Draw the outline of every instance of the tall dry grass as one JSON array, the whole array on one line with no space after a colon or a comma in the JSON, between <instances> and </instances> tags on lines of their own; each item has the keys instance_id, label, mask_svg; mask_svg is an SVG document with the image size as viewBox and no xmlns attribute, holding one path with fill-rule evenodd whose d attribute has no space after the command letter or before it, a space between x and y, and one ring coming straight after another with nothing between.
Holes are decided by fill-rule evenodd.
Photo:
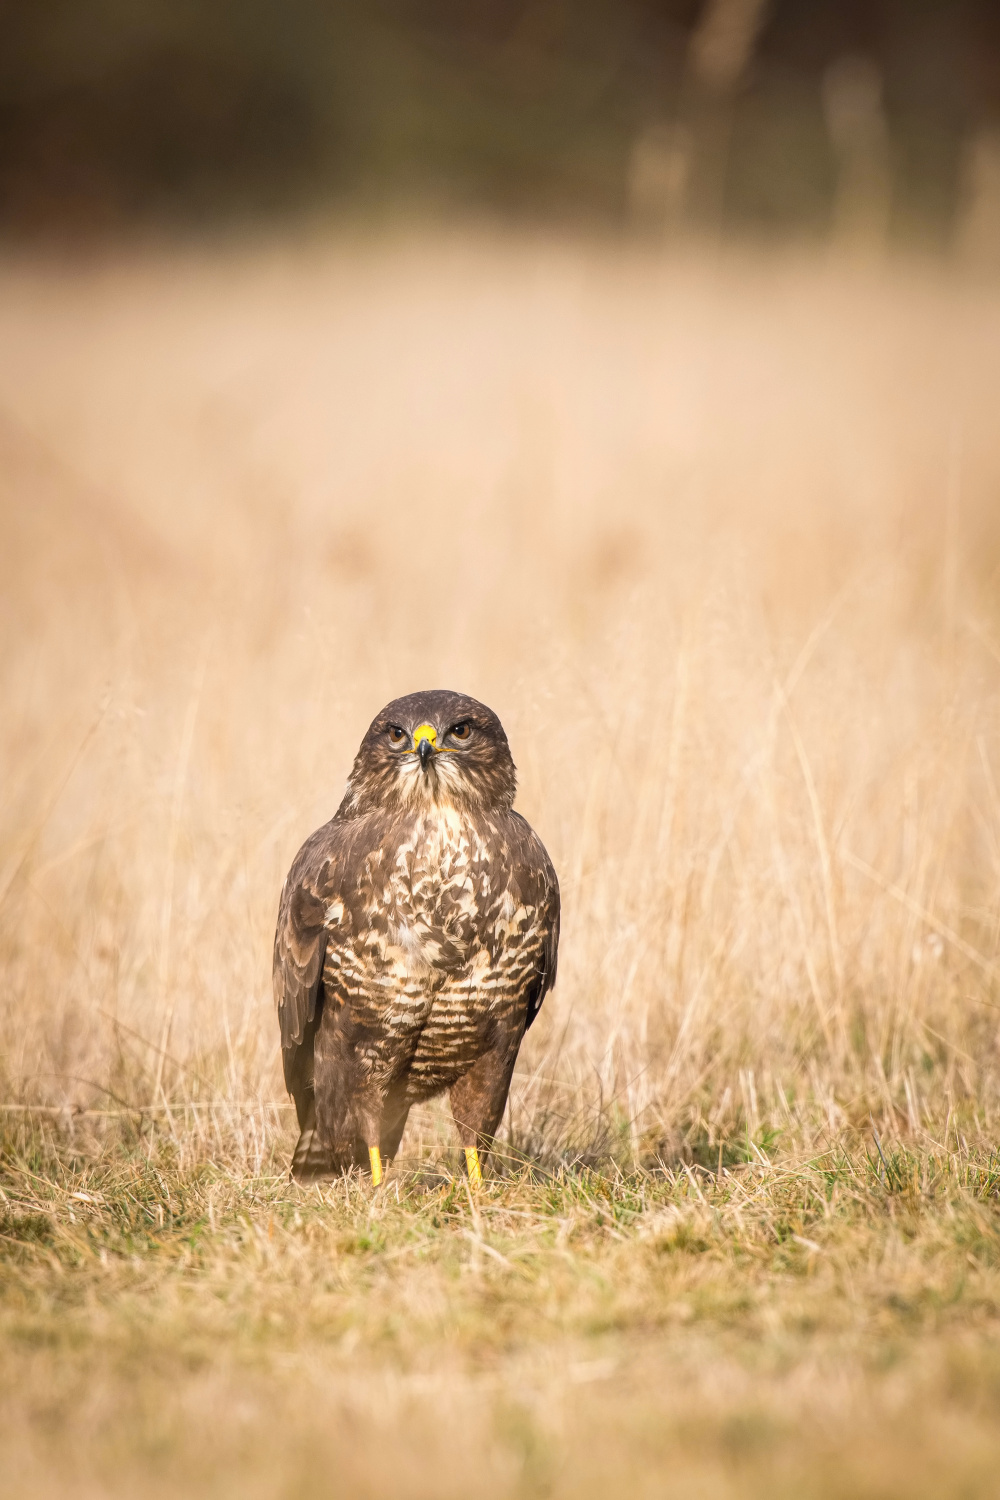
<instances>
[{"instance_id":1,"label":"tall dry grass","mask_svg":"<svg viewBox=\"0 0 1000 1500\"><path fill-rule=\"evenodd\" d=\"M488 701L504 720L520 771L520 806L544 838L562 879L565 918L559 982L522 1052L507 1129L519 1151L714 1160L738 1138L801 1149L876 1122L883 1135L988 1131L998 1119L997 960L1000 931L1000 627L995 606L1000 558L999 292L920 265L854 273L808 257L680 256L482 232L126 253L79 265L8 259L0 266L0 576L2 587L0 862L0 1073L8 1103L105 1109L148 1104L191 1154L238 1147L259 1168L284 1127L268 957L280 881L301 839L334 810L359 737L384 700L421 686L455 685ZM445 1117L431 1109L412 1122L404 1151L445 1141Z\"/></svg>"}]
</instances>

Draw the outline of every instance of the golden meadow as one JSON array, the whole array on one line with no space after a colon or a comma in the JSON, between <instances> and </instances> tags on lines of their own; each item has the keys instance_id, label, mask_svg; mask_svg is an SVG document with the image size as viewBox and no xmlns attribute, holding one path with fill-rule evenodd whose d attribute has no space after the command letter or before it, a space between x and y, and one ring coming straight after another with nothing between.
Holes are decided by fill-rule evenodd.
<instances>
[{"instance_id":1,"label":"golden meadow","mask_svg":"<svg viewBox=\"0 0 1000 1500\"><path fill-rule=\"evenodd\" d=\"M1000 1369L992 1350L1000 1298L994 1155L998 1115L1000 388L1000 290L927 263L851 266L816 252L684 251L476 229L109 252L78 263L8 257L0 268L0 966L2 1418L15 1492L152 1493L299 1494L337 1473L343 1494L854 1494L993 1493ZM501 714L520 772L519 806L545 840L563 884L560 980L521 1052L496 1177L477 1204L464 1192L446 1109L416 1111L384 1189L359 1179L307 1192L285 1180L292 1139L270 992L270 947L279 886L301 839L335 810L357 744L374 711L395 694L443 685L474 693Z\"/></svg>"}]
</instances>

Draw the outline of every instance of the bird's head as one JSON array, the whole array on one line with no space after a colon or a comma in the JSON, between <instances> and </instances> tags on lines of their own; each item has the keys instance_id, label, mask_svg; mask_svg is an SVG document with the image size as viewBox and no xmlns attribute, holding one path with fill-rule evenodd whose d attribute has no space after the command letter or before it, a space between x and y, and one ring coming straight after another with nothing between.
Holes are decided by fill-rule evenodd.
<instances>
[{"instance_id":1,"label":"bird's head","mask_svg":"<svg viewBox=\"0 0 1000 1500\"><path fill-rule=\"evenodd\" d=\"M385 811L442 803L482 810L510 810L514 796L517 776L506 736L497 715L472 697L445 690L428 690L394 700L377 715L366 734L355 759L341 812L342 816L357 816L377 809Z\"/></svg>"}]
</instances>

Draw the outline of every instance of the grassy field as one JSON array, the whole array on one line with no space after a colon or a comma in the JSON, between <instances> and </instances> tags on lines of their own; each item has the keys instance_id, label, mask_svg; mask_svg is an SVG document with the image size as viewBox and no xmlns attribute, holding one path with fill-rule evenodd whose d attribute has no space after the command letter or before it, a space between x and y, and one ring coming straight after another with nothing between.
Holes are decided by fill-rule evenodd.
<instances>
[{"instance_id":1,"label":"grassy field","mask_svg":"<svg viewBox=\"0 0 1000 1500\"><path fill-rule=\"evenodd\" d=\"M86 261L0 260L0 1494L422 1496L1000 1496L1000 983L1000 427L1000 289L915 263L851 269L812 253L658 253L621 245L459 231L109 252ZM519 803L560 870L565 918L559 982L523 1048L495 1175L470 1199L444 1108L417 1111L382 1189L362 1178L308 1191L287 1182L293 1119L283 1094L268 969L278 889L299 842L333 810L367 721L394 694L432 685L464 688L497 708L521 770Z\"/></svg>"}]
</instances>

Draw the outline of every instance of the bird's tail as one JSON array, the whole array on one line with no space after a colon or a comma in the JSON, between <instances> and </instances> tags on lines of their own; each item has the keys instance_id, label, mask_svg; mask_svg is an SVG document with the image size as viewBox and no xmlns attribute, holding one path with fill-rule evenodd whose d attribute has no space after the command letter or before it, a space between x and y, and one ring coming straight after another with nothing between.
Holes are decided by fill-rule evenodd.
<instances>
[{"instance_id":1,"label":"bird's tail","mask_svg":"<svg viewBox=\"0 0 1000 1500\"><path fill-rule=\"evenodd\" d=\"M292 1178L299 1182L309 1182L331 1178L336 1175L336 1168L330 1153L320 1142L318 1130L312 1125L302 1130L292 1158L291 1171Z\"/></svg>"}]
</instances>

